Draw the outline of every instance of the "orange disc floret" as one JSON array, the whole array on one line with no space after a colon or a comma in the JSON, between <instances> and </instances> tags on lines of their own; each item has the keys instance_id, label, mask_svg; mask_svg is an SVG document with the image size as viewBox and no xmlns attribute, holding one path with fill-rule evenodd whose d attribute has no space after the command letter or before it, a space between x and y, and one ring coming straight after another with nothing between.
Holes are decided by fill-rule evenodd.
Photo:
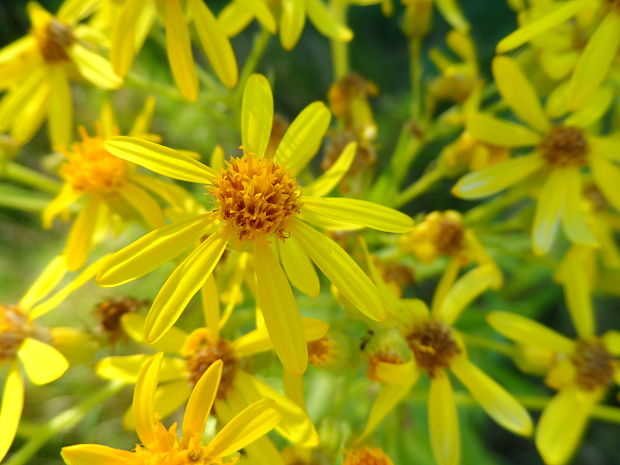
<instances>
[{"instance_id":1,"label":"orange disc floret","mask_svg":"<svg viewBox=\"0 0 620 465\"><path fill-rule=\"evenodd\" d=\"M549 164L560 167L573 166L582 166L587 164L587 157L589 150L587 141L583 130L576 127L571 126L555 125L539 145L539 149L543 157Z\"/></svg>"},{"instance_id":2,"label":"orange disc floret","mask_svg":"<svg viewBox=\"0 0 620 465\"><path fill-rule=\"evenodd\" d=\"M24 340L31 335L33 329L25 313L18 306L0 305L0 362L14 359Z\"/></svg>"},{"instance_id":3,"label":"orange disc floret","mask_svg":"<svg viewBox=\"0 0 620 465\"><path fill-rule=\"evenodd\" d=\"M300 212L300 188L295 178L278 164L269 159L260 159L250 152L246 152L243 157L235 158L228 162L225 170L214 179L213 184L207 188L217 201L217 212L219 219L226 223L236 235L239 241L249 241L263 238L273 234L284 240L287 236L287 228L290 218Z\"/></svg>"},{"instance_id":4,"label":"orange disc floret","mask_svg":"<svg viewBox=\"0 0 620 465\"><path fill-rule=\"evenodd\" d=\"M391 459L382 449L374 447L365 446L361 448L350 450L346 452L346 456L343 465L394 465Z\"/></svg>"},{"instance_id":5,"label":"orange disc floret","mask_svg":"<svg viewBox=\"0 0 620 465\"><path fill-rule=\"evenodd\" d=\"M413 330L407 337L408 344L413 352L418 366L426 371L430 377L434 377L439 370L447 368L453 358L461 352L449 326L442 322L434 320L428 320Z\"/></svg>"},{"instance_id":6,"label":"orange disc floret","mask_svg":"<svg viewBox=\"0 0 620 465\"><path fill-rule=\"evenodd\" d=\"M576 342L575 352L571 360L576 369L576 381L579 387L585 390L593 390L599 388L605 388L613 382L614 368L614 361L613 357L599 338L587 340L583 339Z\"/></svg>"},{"instance_id":7,"label":"orange disc floret","mask_svg":"<svg viewBox=\"0 0 620 465\"><path fill-rule=\"evenodd\" d=\"M69 59L66 49L76 41L71 27L53 18L46 26L40 29L35 32L40 52L44 59L48 63L57 63L63 61L68 61Z\"/></svg>"},{"instance_id":8,"label":"orange disc floret","mask_svg":"<svg viewBox=\"0 0 620 465\"><path fill-rule=\"evenodd\" d=\"M71 151L62 151L68 160L61 166L60 175L78 191L88 193L111 193L121 187L125 181L127 169L127 162L109 153L103 146L103 138L98 136L90 137L84 128L80 127L80 132L84 141L74 143Z\"/></svg>"}]
</instances>

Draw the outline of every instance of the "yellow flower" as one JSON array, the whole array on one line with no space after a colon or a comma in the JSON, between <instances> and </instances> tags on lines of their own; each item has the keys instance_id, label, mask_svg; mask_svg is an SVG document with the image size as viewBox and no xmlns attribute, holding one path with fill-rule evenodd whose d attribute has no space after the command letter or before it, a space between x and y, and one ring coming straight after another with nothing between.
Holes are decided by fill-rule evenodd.
<instances>
[{"instance_id":1,"label":"yellow flower","mask_svg":"<svg viewBox=\"0 0 620 465\"><path fill-rule=\"evenodd\" d=\"M250 405L235 416L206 445L202 439L206 422L217 394L222 374L222 362L215 362L197 381L190 395L181 427L181 437L178 436L176 422L168 430L160 423L155 405L156 391L162 365L163 353L158 353L145 362L138 378L134 392L133 403L137 434L141 442L133 453L95 444L85 444L63 447L61 454L67 465L91 465L95 463L111 463L127 465L149 464L154 465L181 465L191 463L218 465L234 463L236 458L227 458L265 435L281 420L272 400L266 399L260 400Z\"/></svg>"},{"instance_id":2,"label":"yellow flower","mask_svg":"<svg viewBox=\"0 0 620 465\"><path fill-rule=\"evenodd\" d=\"M338 163L306 188L305 196L294 175L306 166L317 149L330 121L330 113L322 103L316 102L305 108L288 129L272 159L263 157L269 140L273 118L273 99L268 81L262 75L252 75L244 91L241 121L244 156L231 159L220 174L188 156L160 145L138 139L123 137L112 138L103 146L115 155L176 179L206 184L216 203L215 210L153 232L111 256L98 278L99 285L115 286L140 277L193 246L193 251L172 273L155 299L146 321L145 332L147 341L156 341L174 324L192 297L207 280L228 245L253 253L256 275L258 304L280 360L291 373L302 374L307 367L307 348L300 317L289 281L302 292L315 297L319 292L319 280L313 265L313 261L348 300L368 317L380 321L385 315L385 311L371 281L347 253L333 241L307 223L329 228L368 227L388 232L408 232L413 224L410 218L400 212L366 201L341 198L321 198L334 188L348 168L355 152L355 144L349 144ZM194 245L199 238L204 239L198 246Z\"/></svg>"},{"instance_id":3,"label":"yellow flower","mask_svg":"<svg viewBox=\"0 0 620 465\"><path fill-rule=\"evenodd\" d=\"M166 32L166 44L169 63L175 82L185 97L190 100L194 100L198 97L199 83L191 46L191 40L187 17L184 11L184 3L188 6L201 46L219 79L228 87L235 87L238 77L238 69L233 49L223 30L212 13L202 0L167 0L163 2L154 0L126 0L118 12L112 29L111 46L111 61L115 72L121 76L125 76L130 68L158 14L162 16Z\"/></svg>"},{"instance_id":4,"label":"yellow flower","mask_svg":"<svg viewBox=\"0 0 620 465\"><path fill-rule=\"evenodd\" d=\"M480 405L497 423L516 434L527 435L532 434L532 422L527 412L505 389L474 365L467 357L465 344L453 325L466 306L483 292L497 283L497 276L490 266L480 266L470 271L457 281L440 301L434 299L432 311L421 300L398 300L390 296L378 281L383 296L390 302L391 315L388 321L394 325L408 346L408 354L403 357L398 350L394 352L386 350L375 353L372 362L373 376L384 384L371 409L368 420L359 440L369 435L386 415L404 398L423 372L427 373L430 378L428 413L431 447L436 461L439 465L457 465L460 459L460 436L454 395L448 375L449 370L456 376ZM377 273L374 269L373 276L378 280Z\"/></svg>"},{"instance_id":5,"label":"yellow flower","mask_svg":"<svg viewBox=\"0 0 620 465\"><path fill-rule=\"evenodd\" d=\"M271 34L276 32L276 21L274 15L279 17L280 38L282 46L288 50L294 48L300 38L307 17L322 35L340 41L351 41L353 34L350 29L336 20L330 11L321 0L234 0L219 14L218 21L228 36L232 37L240 33L255 17Z\"/></svg>"},{"instance_id":6,"label":"yellow flower","mask_svg":"<svg viewBox=\"0 0 620 465\"><path fill-rule=\"evenodd\" d=\"M164 212L159 202L152 194L168 203L178 211L191 210L195 207L195 203L186 191L178 186L138 172L135 165L113 155L104 148L105 141L119 133L111 107L104 104L100 122L96 123L97 134L90 137L83 127L79 128L83 140L72 145L71 149L61 150L67 159L60 168L60 174L65 182L59 193L48 205L43 213L43 223L46 228L50 228L56 216L66 214L75 203L81 203L80 211L70 230L64 252L69 270L76 270L84 265L97 238L105 237L100 233L111 229L117 217L130 217L134 211L152 230L165 224ZM155 103L153 99L148 99L129 134L146 140L159 140L159 137L147 133Z\"/></svg>"},{"instance_id":7,"label":"yellow flower","mask_svg":"<svg viewBox=\"0 0 620 465\"><path fill-rule=\"evenodd\" d=\"M77 2L73 0L64 3L55 17L35 2L28 3L28 12L32 28L31 33L0 50L0 89L10 89L0 102L0 132L10 130L13 138L20 143L27 143L47 118L50 138L53 146L66 147L70 144L73 125L73 102L69 79L77 77L103 89L113 89L119 87L123 81L113 72L110 62L92 50L94 44L90 42L97 34L88 27L77 22L88 12L88 5L94 1Z\"/></svg>"},{"instance_id":8,"label":"yellow flower","mask_svg":"<svg viewBox=\"0 0 620 465\"><path fill-rule=\"evenodd\" d=\"M575 451L593 408L606 394L613 383L620 384L620 360L613 358L620 356L620 332L611 330L597 337L590 295L583 292L585 283L581 281L583 277L580 273L567 277L573 287L566 287L566 297L572 320L578 335L577 340L572 340L533 320L507 312L492 312L488 317L488 321L498 332L528 349L538 352L540 358L547 361L546 372L546 384L559 391L543 410L536 430L535 443L546 464L559 465L566 463ZM567 271L574 272L578 267L572 266Z\"/></svg>"},{"instance_id":9,"label":"yellow flower","mask_svg":"<svg viewBox=\"0 0 620 465\"><path fill-rule=\"evenodd\" d=\"M406 7L403 20L403 27L405 34L419 39L425 36L430 31L432 16L432 7L435 5L446 22L455 29L461 31L467 31L470 27L460 8L457 0L400 0Z\"/></svg>"},{"instance_id":10,"label":"yellow flower","mask_svg":"<svg viewBox=\"0 0 620 465\"><path fill-rule=\"evenodd\" d=\"M616 0L572 0L564 2L557 2L549 14L518 29L499 42L497 48L498 53L505 53L529 41L552 28L567 21L583 10L597 6L603 17L601 22L592 34L585 48L579 57L563 98L565 107L571 111L580 108L594 96L607 75L620 44L620 3Z\"/></svg>"},{"instance_id":11,"label":"yellow flower","mask_svg":"<svg viewBox=\"0 0 620 465\"><path fill-rule=\"evenodd\" d=\"M391 459L381 448L365 446L363 447L345 451L345 459L342 465L395 465Z\"/></svg>"},{"instance_id":12,"label":"yellow flower","mask_svg":"<svg viewBox=\"0 0 620 465\"><path fill-rule=\"evenodd\" d=\"M218 314L214 319L221 323L214 328L198 328L189 334L178 328L174 327L152 346L167 353L163 358L162 385L157 388L155 404L158 412L163 418L175 411L187 398L190 389L210 366L219 360L223 363L222 376L215 402L216 416L224 422L253 402L261 398L273 399L276 407L281 416L281 421L275 429L292 443L305 447L315 447L318 443L317 432L303 409L249 372L248 357L274 349L264 325L232 341L227 340L218 335L220 327L223 323ZM119 379L130 383L135 382L139 370L147 356L143 355L106 357L96 367L97 374L108 379ZM143 337L144 317L134 313L127 313L121 319L121 324L129 336L137 342L147 345ZM311 318L303 318L304 332L308 340L313 341L325 336L328 328L327 324ZM259 440L247 450L249 456L273 457L275 449L269 438ZM212 321L212 311L219 312L216 289L212 289L203 292L203 309L206 317ZM125 426L134 427L131 409L125 417ZM211 282L206 288L214 286Z\"/></svg>"},{"instance_id":13,"label":"yellow flower","mask_svg":"<svg viewBox=\"0 0 620 465\"><path fill-rule=\"evenodd\" d=\"M46 268L21 299L17 305L0 304L0 368L8 365L8 372L4 385L0 409L0 462L5 457L13 441L20 421L24 400L24 382L22 369L30 380L36 385L46 384L60 378L70 365L58 349L54 347L54 330L36 324L35 320L42 315L39 304L61 280L65 274L64 257L56 257Z\"/></svg>"},{"instance_id":14,"label":"yellow flower","mask_svg":"<svg viewBox=\"0 0 620 465\"><path fill-rule=\"evenodd\" d=\"M593 180L616 209L620 209L620 192L616 187L620 181L620 170L614 162L620 161L620 147L614 139L590 134L586 129L604 113L611 102L612 92L608 89L602 89L588 105L570 115L559 124L552 123L544 112L533 88L516 63L508 57L497 57L493 63L494 75L500 94L516 115L533 129L479 113L469 117L467 129L475 138L495 145L509 147L534 147L531 153L494 164L484 169L468 174L459 180L453 189L454 194L462 198L473 199L489 196L521 181L536 172L545 177L539 197L532 232L533 251L538 254L546 254L553 244L560 222L570 242L593 244L597 243L588 225L582 201L582 171L586 166L591 169Z\"/></svg>"},{"instance_id":15,"label":"yellow flower","mask_svg":"<svg viewBox=\"0 0 620 465\"><path fill-rule=\"evenodd\" d=\"M369 96L376 96L378 92L377 86L371 82L367 81L360 75L356 73L351 73L336 81L330 88L328 94L330 109L334 115L340 119L344 131L350 131L355 135L357 140L364 141L371 141L375 139L377 135L377 128L372 111L368 100Z\"/></svg>"}]
</instances>

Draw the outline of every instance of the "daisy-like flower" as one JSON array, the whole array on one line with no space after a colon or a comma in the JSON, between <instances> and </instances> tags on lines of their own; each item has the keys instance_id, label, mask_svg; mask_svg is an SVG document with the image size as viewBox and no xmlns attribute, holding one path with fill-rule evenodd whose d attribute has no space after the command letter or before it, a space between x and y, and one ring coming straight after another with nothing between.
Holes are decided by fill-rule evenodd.
<instances>
[{"instance_id":1,"label":"daisy-like flower","mask_svg":"<svg viewBox=\"0 0 620 465\"><path fill-rule=\"evenodd\" d=\"M406 343L408 354L403 357L399 350L393 351L388 347L374 352L371 357L371 377L384 383L371 409L368 421L359 439L367 437L387 414L405 397L423 372L430 377L428 412L431 448L436 461L439 465L457 465L460 459L460 436L454 395L448 373L452 372L482 407L497 423L514 433L526 436L532 433L532 422L526 410L501 386L472 363L467 356L465 344L453 326L458 317L471 301L496 283L498 275L488 266L480 266L468 272L454 284L441 301L435 300L431 312L421 300L397 300L390 296L388 291L381 292L391 303L391 314L389 320L396 328ZM383 290L383 285L377 280L378 287ZM378 280L376 269L372 275Z\"/></svg>"},{"instance_id":2,"label":"daisy-like flower","mask_svg":"<svg viewBox=\"0 0 620 465\"><path fill-rule=\"evenodd\" d=\"M73 116L73 101L70 86L70 79L85 80L102 89L115 89L123 82L113 71L109 62L93 50L95 44L90 41L98 34L87 26L78 22L89 10L93 0L84 2L68 1L63 5L55 17L35 2L28 3L28 12L32 28L29 34L0 50L0 89L9 89L0 102L0 132L10 130L11 136L20 143L27 143L47 118L50 138L53 146L67 147L72 140Z\"/></svg>"},{"instance_id":3,"label":"daisy-like flower","mask_svg":"<svg viewBox=\"0 0 620 465\"><path fill-rule=\"evenodd\" d=\"M182 211L193 208L195 202L183 188L137 171L137 166L113 155L104 148L104 140L119 134L111 106L104 105L100 121L96 123L96 135L90 136L83 127L79 128L82 138L82 142L75 142L70 149L61 149L67 160L60 166L60 175L65 181L59 193L49 204L43 212L43 224L48 229L58 215L66 214L74 204L79 203L81 208L70 230L65 251L68 270L80 269L86 261L97 237L102 237L101 231L112 229L115 220L135 214L144 221L149 228L154 229L165 225L165 216L159 198L170 204L173 210ZM131 136L147 140L159 140L159 136L147 134L155 102L149 98L130 132Z\"/></svg>"},{"instance_id":4,"label":"daisy-like flower","mask_svg":"<svg viewBox=\"0 0 620 465\"><path fill-rule=\"evenodd\" d=\"M137 433L141 443L137 445L135 451L131 452L95 444L83 444L64 447L61 453L66 465L87 465L109 463L121 465L138 465L142 464L163 465L176 465L192 463L210 465L233 464L237 459L232 455L262 437L278 424L280 417L272 400L266 399L260 400L250 405L233 418L220 430L210 442L205 443L202 438L207 420L218 391L223 369L221 361L215 362L197 381L190 395L181 427L181 437L177 433L177 423L167 429L160 423L155 405L156 391L162 365L163 353L157 353L145 362L138 378L134 392L133 405Z\"/></svg>"},{"instance_id":5,"label":"daisy-like flower","mask_svg":"<svg viewBox=\"0 0 620 465\"><path fill-rule=\"evenodd\" d=\"M218 361L223 363L223 372L215 402L216 417L224 422L245 408L251 403L262 398L273 399L282 421L276 426L277 432L293 443L303 447L315 447L318 443L317 432L303 409L249 372L247 361L249 357L272 350L273 346L264 325L234 340L226 340L219 335L219 328L199 328L189 334L175 326L156 343L150 346L143 339L144 318L140 314L128 313L121 318L121 323L127 334L138 343L164 351L162 383L157 389L155 404L159 414L165 418L186 401L191 388L209 367ZM96 370L99 375L108 379L120 379L130 383L134 382L147 355L109 356L98 363ZM271 463L277 463L278 453L268 437L259 440L247 450L249 457L268 458ZM324 337L328 329L327 324L313 318L303 318L304 333L310 342ZM219 311L218 297L206 290L203 296L204 313ZM125 426L134 427L131 409L125 417ZM211 282L207 287L215 285Z\"/></svg>"},{"instance_id":6,"label":"daisy-like flower","mask_svg":"<svg viewBox=\"0 0 620 465\"><path fill-rule=\"evenodd\" d=\"M594 96L597 90L605 79L620 46L620 0L572 0L570 1L556 2L548 14L517 29L498 43L497 53L506 53L527 42L556 26L561 24L574 17L581 11L595 7L602 13L603 18L601 22L592 34L585 48L576 63L564 98L564 107L570 110L575 110L580 108Z\"/></svg>"},{"instance_id":7,"label":"daisy-like flower","mask_svg":"<svg viewBox=\"0 0 620 465\"><path fill-rule=\"evenodd\" d=\"M322 0L234 0L218 15L218 21L228 36L232 37L240 33L255 18L261 22L266 29L273 33L277 27L275 18L279 18L280 38L282 46L287 50L293 49L301 36L307 17L322 35L340 41L350 41L353 37L352 31L344 25L337 21Z\"/></svg>"},{"instance_id":8,"label":"daisy-like flower","mask_svg":"<svg viewBox=\"0 0 620 465\"><path fill-rule=\"evenodd\" d=\"M486 197L513 185L536 173L545 177L539 196L532 231L532 242L534 253L546 254L553 244L560 222L570 242L596 244L595 239L588 226L585 212L582 207L582 173L585 167L590 168L594 182L616 209L620 209L620 192L617 188L620 178L620 170L614 162L620 161L620 147L614 139L602 137L589 133L586 128L602 116L611 102L612 93L602 89L588 105L570 115L560 123L551 122L542 108L535 91L517 64L509 57L496 57L493 63L493 71L500 94L516 115L532 128L505 121L480 113L471 116L468 121L467 129L476 139L499 146L518 148L533 147L533 151L525 156L518 156L466 175L457 182L453 189L454 194L462 198L471 199Z\"/></svg>"},{"instance_id":9,"label":"daisy-like flower","mask_svg":"<svg viewBox=\"0 0 620 465\"><path fill-rule=\"evenodd\" d=\"M488 322L501 334L533 353L542 361L538 364L546 368L546 384L559 391L545 407L536 428L535 443L546 464L551 465L562 465L570 459L577 447L593 408L600 402L613 384L620 384L620 332L611 330L601 335L597 335L590 295L580 299L574 297L583 297L581 290L584 284L579 273L571 275L581 264L573 263L564 269L564 279L569 279L573 287L572 295L567 292L567 302L571 317L577 333L577 338L573 340L529 318L506 312L493 312L488 315Z\"/></svg>"},{"instance_id":10,"label":"daisy-like flower","mask_svg":"<svg viewBox=\"0 0 620 465\"><path fill-rule=\"evenodd\" d=\"M219 174L197 161L174 150L139 139L120 137L110 139L103 147L115 155L177 179L206 184L216 203L215 210L153 232L109 257L105 268L98 277L98 284L105 286L119 285L143 275L192 247L193 251L172 273L155 299L146 321L145 334L148 341L156 341L174 324L192 297L207 280L228 245L252 252L256 274L258 303L277 354L287 370L295 374L303 373L307 365L307 348L301 321L289 281L302 292L315 297L319 292L319 279L312 263L316 264L346 299L368 317L375 320L384 318L385 310L372 282L348 254L332 240L308 224L329 227L359 225L383 231L400 233L409 231L414 224L409 217L397 211L366 201L341 198L321 198L334 188L349 167L355 151L355 143L346 146L340 161L307 188L304 196L295 175L306 166L319 146L330 121L330 113L322 103L316 102L306 107L290 126L280 143L273 158L263 157L269 140L273 118L273 100L269 83L263 75L253 75L248 81L243 98L241 123L244 155L230 160Z\"/></svg>"},{"instance_id":11,"label":"daisy-like flower","mask_svg":"<svg viewBox=\"0 0 620 465\"><path fill-rule=\"evenodd\" d=\"M194 100L198 97L199 82L192 50L188 20L184 10L187 6L201 45L219 79L228 87L235 87L238 77L238 70L235 55L229 40L213 14L202 0L167 0L163 2L154 0L126 0L119 10L112 30L111 45L111 61L115 72L121 76L125 76L131 67L135 57L139 52L150 29L158 15L162 18L166 32L166 46L169 63L176 84L187 99Z\"/></svg>"},{"instance_id":12,"label":"daisy-like flower","mask_svg":"<svg viewBox=\"0 0 620 465\"><path fill-rule=\"evenodd\" d=\"M40 302L56 287L65 274L64 258L61 256L54 259L28 290L17 305L0 304L0 369L8 365L8 372L4 385L0 410L0 462L5 457L14 439L21 417L24 401L24 374L35 384L40 385L50 383L63 375L69 365L64 355L52 345L54 338L53 330L37 324L36 319L42 315ZM42 303L48 307L46 312L62 301L57 299L50 305L45 304L50 300Z\"/></svg>"}]
</instances>

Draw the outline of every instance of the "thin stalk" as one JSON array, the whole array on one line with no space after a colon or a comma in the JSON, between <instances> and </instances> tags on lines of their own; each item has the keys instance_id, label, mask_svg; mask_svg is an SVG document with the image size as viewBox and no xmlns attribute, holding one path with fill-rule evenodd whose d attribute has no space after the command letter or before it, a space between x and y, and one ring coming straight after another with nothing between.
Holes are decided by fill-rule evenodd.
<instances>
[{"instance_id":1,"label":"thin stalk","mask_svg":"<svg viewBox=\"0 0 620 465\"><path fill-rule=\"evenodd\" d=\"M423 104L422 81L422 76L421 43L421 38L413 38L409 43L410 66L412 101L412 111L411 116L414 122L419 123L421 118Z\"/></svg>"},{"instance_id":2,"label":"thin stalk","mask_svg":"<svg viewBox=\"0 0 620 465\"><path fill-rule=\"evenodd\" d=\"M349 73L349 62L348 43L343 41L339 41L332 38L330 41L332 57L332 61L334 76L334 80L340 79ZM331 0L331 5L332 17L339 23L346 26L347 24L347 16L348 4L347 0Z\"/></svg>"},{"instance_id":3,"label":"thin stalk","mask_svg":"<svg viewBox=\"0 0 620 465\"><path fill-rule=\"evenodd\" d=\"M437 164L434 168L428 171L412 184L400 193L395 202L395 207L399 207L409 202L420 195L424 193L437 182L443 178L445 173L441 166Z\"/></svg>"},{"instance_id":4,"label":"thin stalk","mask_svg":"<svg viewBox=\"0 0 620 465\"><path fill-rule=\"evenodd\" d=\"M7 179L25 185L32 187L38 190L55 194L60 190L60 184L59 182L36 171L13 162L7 162L0 170L0 178Z\"/></svg>"},{"instance_id":5,"label":"thin stalk","mask_svg":"<svg viewBox=\"0 0 620 465\"><path fill-rule=\"evenodd\" d=\"M239 82L235 96L239 98L243 91L247 80L253 72L255 72L271 38L271 34L266 28L261 28L260 32L254 36L253 45L240 74Z\"/></svg>"},{"instance_id":6,"label":"thin stalk","mask_svg":"<svg viewBox=\"0 0 620 465\"><path fill-rule=\"evenodd\" d=\"M47 423L41 426L33 436L14 454L10 458L4 465L24 465L35 455L38 450L54 437L70 429L83 419L86 414L94 408L110 397L116 394L124 385L124 383L113 381L83 400L74 407L59 414Z\"/></svg>"}]
</instances>

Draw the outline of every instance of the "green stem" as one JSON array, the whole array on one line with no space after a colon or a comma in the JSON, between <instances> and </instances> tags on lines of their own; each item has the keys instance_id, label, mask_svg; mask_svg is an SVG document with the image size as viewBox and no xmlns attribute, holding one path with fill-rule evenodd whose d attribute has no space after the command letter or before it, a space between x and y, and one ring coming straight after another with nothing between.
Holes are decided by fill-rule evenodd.
<instances>
[{"instance_id":1,"label":"green stem","mask_svg":"<svg viewBox=\"0 0 620 465\"><path fill-rule=\"evenodd\" d=\"M348 42L340 41L333 39L330 40L331 44L332 61L334 76L334 80L338 80L345 76L349 73L349 65ZM339 23L346 26L347 22L347 16L348 4L347 0L331 0L331 5L332 17Z\"/></svg>"},{"instance_id":2,"label":"green stem","mask_svg":"<svg viewBox=\"0 0 620 465\"><path fill-rule=\"evenodd\" d=\"M40 197L29 191L21 190L13 190L13 189L6 191L0 187L0 206L3 207L23 211L27 211L36 213L41 212L46 208L50 201L50 198Z\"/></svg>"},{"instance_id":3,"label":"green stem","mask_svg":"<svg viewBox=\"0 0 620 465\"><path fill-rule=\"evenodd\" d=\"M134 72L129 72L125 78L125 83L130 86L145 90L152 93L165 96L172 99L190 103L180 92L176 87L151 81Z\"/></svg>"},{"instance_id":4,"label":"green stem","mask_svg":"<svg viewBox=\"0 0 620 465\"><path fill-rule=\"evenodd\" d=\"M57 181L31 169L13 162L8 162L0 170L0 178L11 180L37 189L41 191L47 192L55 194L60 190L60 183Z\"/></svg>"},{"instance_id":5,"label":"green stem","mask_svg":"<svg viewBox=\"0 0 620 465\"><path fill-rule=\"evenodd\" d=\"M113 381L83 400L74 407L59 414L41 427L16 453L12 455L5 465L22 465L27 463L36 453L39 449L55 436L70 429L83 419L86 414L105 400L114 395L124 386L124 383Z\"/></svg>"},{"instance_id":6,"label":"green stem","mask_svg":"<svg viewBox=\"0 0 620 465\"><path fill-rule=\"evenodd\" d=\"M396 199L394 206L399 207L409 202L420 195L424 193L434 184L444 177L444 171L440 165L436 165L434 168L426 172L417 180L403 191L401 193Z\"/></svg>"},{"instance_id":7,"label":"green stem","mask_svg":"<svg viewBox=\"0 0 620 465\"><path fill-rule=\"evenodd\" d=\"M409 42L410 64L411 83L412 101L412 111L411 116L414 122L420 123L420 118L422 114L423 99L422 90L422 72L421 49L421 38L414 38Z\"/></svg>"},{"instance_id":8,"label":"green stem","mask_svg":"<svg viewBox=\"0 0 620 465\"><path fill-rule=\"evenodd\" d=\"M260 32L254 36L253 45L249 55L240 74L239 83L237 87L236 96L238 99L242 94L247 80L256 69L264 53L271 38L271 34L266 28L261 28Z\"/></svg>"}]
</instances>

